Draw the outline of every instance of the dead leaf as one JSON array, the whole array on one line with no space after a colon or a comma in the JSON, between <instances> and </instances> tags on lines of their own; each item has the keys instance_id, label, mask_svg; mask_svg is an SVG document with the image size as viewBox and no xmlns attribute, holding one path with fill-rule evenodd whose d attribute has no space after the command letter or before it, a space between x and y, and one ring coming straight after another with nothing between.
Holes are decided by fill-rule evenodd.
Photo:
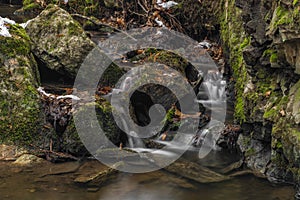
<instances>
[{"instance_id":1,"label":"dead leaf","mask_svg":"<svg viewBox=\"0 0 300 200\"><path fill-rule=\"evenodd\" d=\"M267 91L265 94L266 97L270 97L271 93L271 91Z\"/></svg>"},{"instance_id":2,"label":"dead leaf","mask_svg":"<svg viewBox=\"0 0 300 200\"><path fill-rule=\"evenodd\" d=\"M286 114L283 108L282 110L281 108L280 113L283 118Z\"/></svg>"}]
</instances>

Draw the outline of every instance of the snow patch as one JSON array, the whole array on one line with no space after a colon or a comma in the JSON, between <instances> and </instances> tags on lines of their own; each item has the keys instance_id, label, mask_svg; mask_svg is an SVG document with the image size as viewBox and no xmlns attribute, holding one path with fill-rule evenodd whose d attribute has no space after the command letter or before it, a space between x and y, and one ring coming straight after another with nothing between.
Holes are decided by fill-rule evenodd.
<instances>
[{"instance_id":1,"label":"snow patch","mask_svg":"<svg viewBox=\"0 0 300 200\"><path fill-rule=\"evenodd\" d=\"M16 22L7 18L2 18L0 15L0 36L9 37L11 37L11 33L10 35L8 28L7 27L7 25L11 24L12 25L16 24Z\"/></svg>"},{"instance_id":2,"label":"snow patch","mask_svg":"<svg viewBox=\"0 0 300 200\"><path fill-rule=\"evenodd\" d=\"M157 4L161 7L165 9L169 9L174 6L178 5L178 3L173 1L163 2L161 1L163 0L157 0Z\"/></svg>"}]
</instances>

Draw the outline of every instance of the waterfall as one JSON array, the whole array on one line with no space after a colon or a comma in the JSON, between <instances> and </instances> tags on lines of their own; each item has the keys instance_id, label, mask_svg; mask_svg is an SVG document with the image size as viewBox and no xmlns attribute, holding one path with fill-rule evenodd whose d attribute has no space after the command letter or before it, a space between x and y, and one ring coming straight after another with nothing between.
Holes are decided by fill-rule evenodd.
<instances>
[{"instance_id":1,"label":"waterfall","mask_svg":"<svg viewBox=\"0 0 300 200\"><path fill-rule=\"evenodd\" d=\"M206 100L199 99L198 102L206 104L207 103L211 103L225 100L225 95L226 81L222 79L222 77L221 73L217 71L218 72L213 71L209 71L204 80L202 84L202 88L201 86L199 92L197 95L199 98L203 98L204 94L206 94L208 99L209 100L204 99Z\"/></svg>"}]
</instances>

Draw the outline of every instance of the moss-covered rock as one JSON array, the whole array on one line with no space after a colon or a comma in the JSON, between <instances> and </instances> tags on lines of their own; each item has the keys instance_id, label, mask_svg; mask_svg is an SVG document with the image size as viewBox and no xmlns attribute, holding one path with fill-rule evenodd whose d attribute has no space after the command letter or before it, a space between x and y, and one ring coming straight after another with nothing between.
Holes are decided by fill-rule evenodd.
<instances>
[{"instance_id":1,"label":"moss-covered rock","mask_svg":"<svg viewBox=\"0 0 300 200\"><path fill-rule=\"evenodd\" d=\"M26 28L26 30L32 42L32 50L36 57L45 64L45 67L72 78L76 76L78 69L88 53L96 46L88 37L78 22L74 20L66 11L54 5L49 5L40 15L31 21Z\"/></svg>"},{"instance_id":2,"label":"moss-covered rock","mask_svg":"<svg viewBox=\"0 0 300 200\"><path fill-rule=\"evenodd\" d=\"M234 73L236 101L235 108L235 119L243 125L244 131L239 140L239 144L245 157L245 161L248 166L269 177L271 181L286 180L290 181L292 173L294 176L294 180L299 180L299 150L300 146L299 139L299 100L298 95L300 86L298 73L299 57L298 49L299 37L299 3L296 1L289 3L285 1L261 1L254 5L247 1L240 0L232 1L224 0L221 5L223 9L220 15L221 33L224 44L228 51L230 59L229 61Z\"/></svg>"},{"instance_id":3,"label":"moss-covered rock","mask_svg":"<svg viewBox=\"0 0 300 200\"><path fill-rule=\"evenodd\" d=\"M41 114L39 97L36 89L39 84L39 77L37 69L37 65L33 56L30 52L30 41L24 29L17 25L10 25L9 31L13 37L6 37L0 36L0 100L0 142L16 142L23 145L31 143L38 138L39 130L40 130L43 119Z\"/></svg>"},{"instance_id":4,"label":"moss-covered rock","mask_svg":"<svg viewBox=\"0 0 300 200\"><path fill-rule=\"evenodd\" d=\"M80 109L77 109L75 115L82 113L86 113L88 109L95 109L98 122L100 126L105 133L107 138L114 144L119 147L120 143L126 144L126 135L124 139L121 131L115 122L114 118L112 114L112 107L109 102L103 99L99 99L93 103L89 103L81 106ZM62 151L63 150L74 155L83 155L88 153L83 143L82 144L82 139L78 134L73 117L70 121L68 126L64 134L63 142L64 141L63 147ZM92 127L92 122L81 121L80 123L90 123ZM90 127L87 124L86 127ZM105 148L102 145L101 148Z\"/></svg>"},{"instance_id":5,"label":"moss-covered rock","mask_svg":"<svg viewBox=\"0 0 300 200\"><path fill-rule=\"evenodd\" d=\"M249 78L247 73L246 66L242 53L243 49L249 45L250 39L241 25L242 23L242 9L235 7L235 1L222 1L221 5L223 6L221 10L225 11L220 15L221 29L221 33L222 39L227 50L229 54L230 60L230 64L233 70L233 74L235 83L235 91L236 95L235 110L235 116L236 120L240 122L245 122L246 118L244 107L245 107L244 96L244 90Z\"/></svg>"}]
</instances>

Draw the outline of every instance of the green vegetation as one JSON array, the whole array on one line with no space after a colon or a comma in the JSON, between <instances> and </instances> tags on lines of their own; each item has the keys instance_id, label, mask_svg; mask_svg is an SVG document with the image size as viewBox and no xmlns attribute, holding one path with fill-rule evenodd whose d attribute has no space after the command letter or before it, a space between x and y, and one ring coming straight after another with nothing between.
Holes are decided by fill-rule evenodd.
<instances>
[{"instance_id":1,"label":"green vegetation","mask_svg":"<svg viewBox=\"0 0 300 200\"><path fill-rule=\"evenodd\" d=\"M221 31L222 39L225 44L229 49L230 57L230 63L232 67L234 73L235 83L236 99L235 106L235 117L237 121L241 123L245 121L246 117L244 109L245 105L244 98L244 89L247 82L248 77L245 63L244 62L242 53L243 49L249 45L251 40L249 36L248 37L243 29L243 23L241 17L241 10L235 6L235 1L229 1L223 0L221 5L228 5L228 7L224 7L223 10L224 11L220 18L221 26Z\"/></svg>"},{"instance_id":2,"label":"green vegetation","mask_svg":"<svg viewBox=\"0 0 300 200\"><path fill-rule=\"evenodd\" d=\"M0 77L1 81L0 85L1 89L0 96L1 101L0 106L0 133L1 131L0 140L2 142L17 142L20 144L27 144L32 143L32 141L36 139L42 118L40 115L40 105L38 95L36 89L39 81L36 63L35 63L34 59L30 53L30 40L24 29L17 25L10 25L9 30L12 36L13 37L0 37L0 44L1 60Z\"/></svg>"},{"instance_id":3,"label":"green vegetation","mask_svg":"<svg viewBox=\"0 0 300 200\"><path fill-rule=\"evenodd\" d=\"M295 28L299 26L300 24L300 20L299 9L297 5L298 1L299 0L294 0L293 5L293 10L284 7L280 5L277 6L273 14L273 15L269 28L270 31L273 32L279 27L282 26L286 26L291 28Z\"/></svg>"},{"instance_id":4,"label":"green vegetation","mask_svg":"<svg viewBox=\"0 0 300 200\"><path fill-rule=\"evenodd\" d=\"M1 37L0 35L0 55L1 55L7 58L15 56L16 54L19 55L28 55L30 51L30 46L29 42L30 40L24 29L22 28L18 25L10 25L9 31L13 37Z\"/></svg>"},{"instance_id":5,"label":"green vegetation","mask_svg":"<svg viewBox=\"0 0 300 200\"><path fill-rule=\"evenodd\" d=\"M256 154L256 152L254 148L250 148L246 150L245 155L247 157L251 156Z\"/></svg>"},{"instance_id":6,"label":"green vegetation","mask_svg":"<svg viewBox=\"0 0 300 200\"><path fill-rule=\"evenodd\" d=\"M277 63L278 61L278 56L277 51L276 51L272 49L268 49L264 51L263 56L264 57L268 57L270 61L270 63Z\"/></svg>"}]
</instances>

